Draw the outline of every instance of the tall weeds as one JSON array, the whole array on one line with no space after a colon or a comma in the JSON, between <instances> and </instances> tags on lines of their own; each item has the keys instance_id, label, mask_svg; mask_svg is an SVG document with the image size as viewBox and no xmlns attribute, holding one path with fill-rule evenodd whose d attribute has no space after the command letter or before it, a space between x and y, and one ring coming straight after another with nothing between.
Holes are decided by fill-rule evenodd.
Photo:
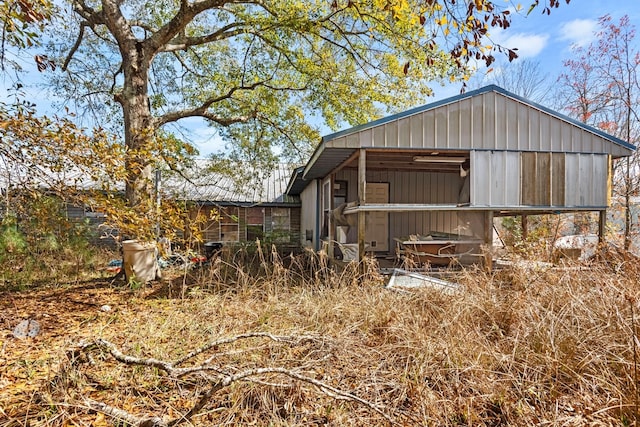
<instances>
[{"instance_id":1,"label":"tall weeds","mask_svg":"<svg viewBox=\"0 0 640 427\"><path fill-rule=\"evenodd\" d=\"M374 263L361 270L356 263L337 268L322 254L305 253L294 257L258 250L250 267L233 261L234 257L221 257L189 279L181 299L144 300L141 293L106 324L97 323L93 329L129 354L174 361L193 349L221 337L252 331L323 337L313 345L286 347L249 341L237 348L218 348L219 369L230 372L262 366L285 367L348 391L381 407L402 425L484 426L575 425L636 425L638 400L635 318L640 270L628 263L623 270L608 263L543 270L515 267L495 272L469 268L449 277L464 286L464 291L451 296L429 289L401 292L386 289ZM197 425L385 425L386 419L367 408L319 394L310 385L271 376L222 389L192 422ZM53 381L49 400L57 403L57 412L48 419L58 425L70 419L68 407L81 408L80 394L140 413L157 415L184 412L202 385L196 381L182 382L167 378L148 368L127 369L112 362L96 361L76 369L74 384Z\"/></svg>"}]
</instances>

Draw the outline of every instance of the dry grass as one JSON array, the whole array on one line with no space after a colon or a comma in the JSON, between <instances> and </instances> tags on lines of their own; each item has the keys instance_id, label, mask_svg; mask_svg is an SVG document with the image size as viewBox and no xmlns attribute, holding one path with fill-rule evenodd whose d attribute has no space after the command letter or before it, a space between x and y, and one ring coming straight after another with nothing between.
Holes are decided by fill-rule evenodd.
<instances>
[{"instance_id":1,"label":"dry grass","mask_svg":"<svg viewBox=\"0 0 640 427\"><path fill-rule=\"evenodd\" d=\"M209 383L201 375L173 378L154 368L126 365L99 351L82 354L67 351L81 339L105 338L129 355L172 361L214 340L252 331L317 337L292 344L253 338L215 347L197 360L211 357L219 372L233 373L258 367L281 367L295 371L380 405L400 425L542 425L565 426L594 425L637 425L637 400L633 309L638 310L640 266L619 259L614 266L606 263L545 271L516 267L489 274L477 268L458 272L454 279L465 286L465 292L449 296L430 289L408 293L386 290L374 269L361 276L355 264L339 271L328 267L326 260L306 254L290 261L257 253L257 266L250 275L233 263L218 261L212 266L164 285L135 291L97 287L89 290L98 305L108 301L114 311L107 313L95 309L65 323L66 334L46 332L32 342L14 340L5 334L1 357L7 363L0 371L6 377L30 365L35 386L10 394L11 383L0 388L0 406L4 407L2 426L47 425L108 425L104 415L87 409L86 397L140 416L174 418L186 413ZM274 373L236 382L219 390L190 422L195 425L341 425L366 426L388 424L382 415L359 403L333 399L307 383ZM56 289L30 295L41 302ZM29 302L14 295L12 310ZM84 298L69 287L64 294ZM48 357L36 355L49 348Z\"/></svg>"}]
</instances>

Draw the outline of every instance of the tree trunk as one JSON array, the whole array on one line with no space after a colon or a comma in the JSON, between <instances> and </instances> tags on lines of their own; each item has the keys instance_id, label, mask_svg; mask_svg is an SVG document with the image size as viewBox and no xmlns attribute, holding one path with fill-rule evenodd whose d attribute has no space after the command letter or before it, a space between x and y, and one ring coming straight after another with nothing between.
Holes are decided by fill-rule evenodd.
<instances>
[{"instance_id":1,"label":"tree trunk","mask_svg":"<svg viewBox=\"0 0 640 427\"><path fill-rule=\"evenodd\" d=\"M127 201L131 207L141 208L145 210L152 209L152 172L151 145L155 129L151 129L152 119L149 103L147 86L148 76L148 68L142 54L142 49L138 48L131 61L126 61L123 65L125 78L123 92L117 99L123 107L125 143L127 148L126 167L127 171L126 194ZM141 46L136 42L136 47Z\"/></svg>"},{"instance_id":2,"label":"tree trunk","mask_svg":"<svg viewBox=\"0 0 640 427\"><path fill-rule=\"evenodd\" d=\"M143 44L139 40L120 48L123 52L123 66L124 78L123 91L116 98L123 108L125 144L127 150L125 161L125 166L127 172L125 194L128 204L131 209L130 225L127 237L139 240L144 245L153 239L156 221L155 202L153 180L154 163L153 144L155 132L148 97L148 71L151 58L146 56ZM155 279L160 278L160 274L156 256L152 255L153 266L145 265L145 269L150 269L155 272ZM136 265L127 265L128 261L125 255L123 267L125 271L136 271ZM126 277L130 281L132 277Z\"/></svg>"}]
</instances>

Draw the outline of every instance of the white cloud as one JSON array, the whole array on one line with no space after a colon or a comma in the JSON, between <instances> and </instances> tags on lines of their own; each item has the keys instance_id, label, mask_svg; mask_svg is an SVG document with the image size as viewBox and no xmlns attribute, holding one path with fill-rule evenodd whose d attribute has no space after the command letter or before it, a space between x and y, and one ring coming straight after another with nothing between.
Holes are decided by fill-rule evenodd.
<instances>
[{"instance_id":1,"label":"white cloud","mask_svg":"<svg viewBox=\"0 0 640 427\"><path fill-rule=\"evenodd\" d=\"M563 24L560 29L560 39L569 41L572 46L584 47L590 44L595 38L595 32L597 28L597 21L589 19L574 19L576 20L569 21Z\"/></svg>"},{"instance_id":2,"label":"white cloud","mask_svg":"<svg viewBox=\"0 0 640 427\"><path fill-rule=\"evenodd\" d=\"M498 44L506 48L515 49L520 58L532 58L540 54L547 45L550 37L548 34L522 33L518 33L507 35L507 31L500 31L492 33L492 37L493 43Z\"/></svg>"}]
</instances>

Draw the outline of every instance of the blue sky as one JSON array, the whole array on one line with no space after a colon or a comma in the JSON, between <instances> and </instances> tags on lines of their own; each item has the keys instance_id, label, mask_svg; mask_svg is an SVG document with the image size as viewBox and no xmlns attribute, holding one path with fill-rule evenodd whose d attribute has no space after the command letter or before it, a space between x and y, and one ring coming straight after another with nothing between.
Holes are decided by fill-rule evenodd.
<instances>
[{"instance_id":1,"label":"blue sky","mask_svg":"<svg viewBox=\"0 0 640 427\"><path fill-rule=\"evenodd\" d=\"M612 1L592 0L573 0L568 5L562 0L561 7L552 10L551 15L542 15L542 8L535 9L530 15L513 13L511 27L505 31L492 30L491 35L492 41L510 48L517 48L520 58L539 61L542 71L554 80L562 71L562 61L571 58L571 45L588 46L594 39L594 31L597 27L598 18L609 13L616 21L625 14L629 16L632 24L640 31L640 0L616 0ZM199 120L193 119L180 124L191 132L184 135L198 146L203 155L223 149L223 145L217 136ZM38 104L38 108L41 113L51 114L50 97L45 90L34 86L41 81L41 77L31 64L28 58L23 63L27 68L27 74L21 76L22 81L29 86L29 99ZM460 90L460 84L454 84L443 87L434 84L435 96L418 104L424 104L457 94ZM9 87L12 80L5 75L0 86ZM531 0L520 0L525 13ZM486 70L480 69L479 79ZM636 39L640 47L640 33Z\"/></svg>"}]
</instances>

